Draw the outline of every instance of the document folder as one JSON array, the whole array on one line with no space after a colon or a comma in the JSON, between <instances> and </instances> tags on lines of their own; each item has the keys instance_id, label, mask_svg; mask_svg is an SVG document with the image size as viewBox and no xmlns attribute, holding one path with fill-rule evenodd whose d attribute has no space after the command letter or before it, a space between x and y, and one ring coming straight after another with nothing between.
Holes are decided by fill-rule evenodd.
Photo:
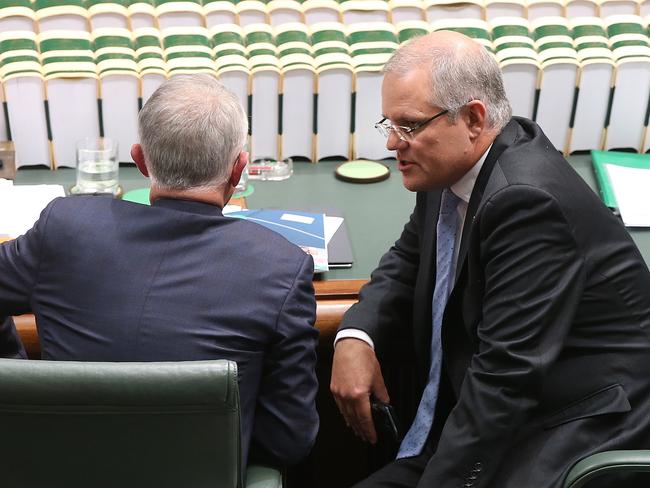
<instances>
[{"instance_id":1,"label":"document folder","mask_svg":"<svg viewBox=\"0 0 650 488\"><path fill-rule=\"evenodd\" d=\"M330 240L327 246L328 266L331 269L342 269L351 268L354 260L345 218ZM344 218L343 213L340 209L333 207L308 207L299 209L303 211L321 213L330 216Z\"/></svg>"},{"instance_id":2,"label":"document folder","mask_svg":"<svg viewBox=\"0 0 650 488\"><path fill-rule=\"evenodd\" d=\"M265 209L245 210L226 214L227 217L247 220L263 226L281 235L294 244L300 247L313 257L315 273L327 271L328 267L327 251L324 227L324 215L320 213L312 213L290 210Z\"/></svg>"},{"instance_id":3,"label":"document folder","mask_svg":"<svg viewBox=\"0 0 650 488\"><path fill-rule=\"evenodd\" d=\"M650 155L627 153L592 151L592 158L595 172L598 182L602 199L609 208L616 209L627 227L650 227L650 194L647 190L650 186Z\"/></svg>"},{"instance_id":4,"label":"document folder","mask_svg":"<svg viewBox=\"0 0 650 488\"><path fill-rule=\"evenodd\" d=\"M591 151L592 161L601 197L606 206L613 208L618 208L614 185L613 187L607 168L608 164L640 169L645 169L650 170L650 155L643 154L609 151Z\"/></svg>"}]
</instances>

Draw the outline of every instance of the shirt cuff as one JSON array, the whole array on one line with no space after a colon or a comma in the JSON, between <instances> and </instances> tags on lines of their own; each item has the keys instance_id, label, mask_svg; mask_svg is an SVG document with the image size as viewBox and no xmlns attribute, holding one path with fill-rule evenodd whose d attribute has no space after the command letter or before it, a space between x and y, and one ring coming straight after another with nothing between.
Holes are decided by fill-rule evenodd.
<instances>
[{"instance_id":1,"label":"shirt cuff","mask_svg":"<svg viewBox=\"0 0 650 488\"><path fill-rule=\"evenodd\" d=\"M343 339L348 338L353 338L361 340L365 342L374 350L374 342L367 333L359 329L349 328L340 331L336 334L334 342L334 347L336 347L337 342Z\"/></svg>"}]
</instances>

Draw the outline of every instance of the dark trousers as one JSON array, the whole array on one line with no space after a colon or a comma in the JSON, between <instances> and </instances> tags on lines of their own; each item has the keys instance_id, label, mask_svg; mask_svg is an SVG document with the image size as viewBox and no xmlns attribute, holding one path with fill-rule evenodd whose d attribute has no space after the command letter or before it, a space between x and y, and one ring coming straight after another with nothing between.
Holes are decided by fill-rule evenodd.
<instances>
[{"instance_id":1,"label":"dark trousers","mask_svg":"<svg viewBox=\"0 0 650 488\"><path fill-rule=\"evenodd\" d=\"M353 486L353 488L414 488L418 483L427 464L433 453L433 452L428 442L423 453L415 457L396 460L383 467L361 482Z\"/></svg>"}]
</instances>

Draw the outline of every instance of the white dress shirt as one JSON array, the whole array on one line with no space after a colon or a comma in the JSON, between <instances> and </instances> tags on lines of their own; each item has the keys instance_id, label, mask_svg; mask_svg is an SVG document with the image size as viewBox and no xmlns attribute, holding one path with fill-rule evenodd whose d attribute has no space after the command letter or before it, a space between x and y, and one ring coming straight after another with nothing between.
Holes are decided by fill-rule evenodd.
<instances>
[{"instance_id":1,"label":"white dress shirt","mask_svg":"<svg viewBox=\"0 0 650 488\"><path fill-rule=\"evenodd\" d=\"M490 145L475 165L458 181L450 187L451 191L461 200L458 205L457 209L459 216L459 231L456 235L462 235L467 211L470 198L479 173L492 146ZM345 338L355 338L364 341L374 349L374 343L370 337L365 331L359 329L349 328L338 332L335 338L334 344L335 348L338 341ZM454 268L457 263L460 244L460 239L457 239L454 246Z\"/></svg>"}]
</instances>

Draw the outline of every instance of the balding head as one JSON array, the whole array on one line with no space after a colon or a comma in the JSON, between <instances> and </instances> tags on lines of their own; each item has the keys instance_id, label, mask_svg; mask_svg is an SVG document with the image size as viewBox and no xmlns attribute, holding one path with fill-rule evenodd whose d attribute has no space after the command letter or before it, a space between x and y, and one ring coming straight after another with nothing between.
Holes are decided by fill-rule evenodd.
<instances>
[{"instance_id":1,"label":"balding head","mask_svg":"<svg viewBox=\"0 0 650 488\"><path fill-rule=\"evenodd\" d=\"M493 130L499 131L506 125L511 116L511 109L505 93L500 69L494 57L481 45L465 35L451 31L438 31L425 36L415 38L397 50L384 67L384 73L402 76L414 70L425 70L430 73L430 79L422 81L429 84L430 92L430 105L449 110L451 120L455 119L460 108L471 100L481 100L485 104L487 111L487 126Z\"/></svg>"}]
</instances>

